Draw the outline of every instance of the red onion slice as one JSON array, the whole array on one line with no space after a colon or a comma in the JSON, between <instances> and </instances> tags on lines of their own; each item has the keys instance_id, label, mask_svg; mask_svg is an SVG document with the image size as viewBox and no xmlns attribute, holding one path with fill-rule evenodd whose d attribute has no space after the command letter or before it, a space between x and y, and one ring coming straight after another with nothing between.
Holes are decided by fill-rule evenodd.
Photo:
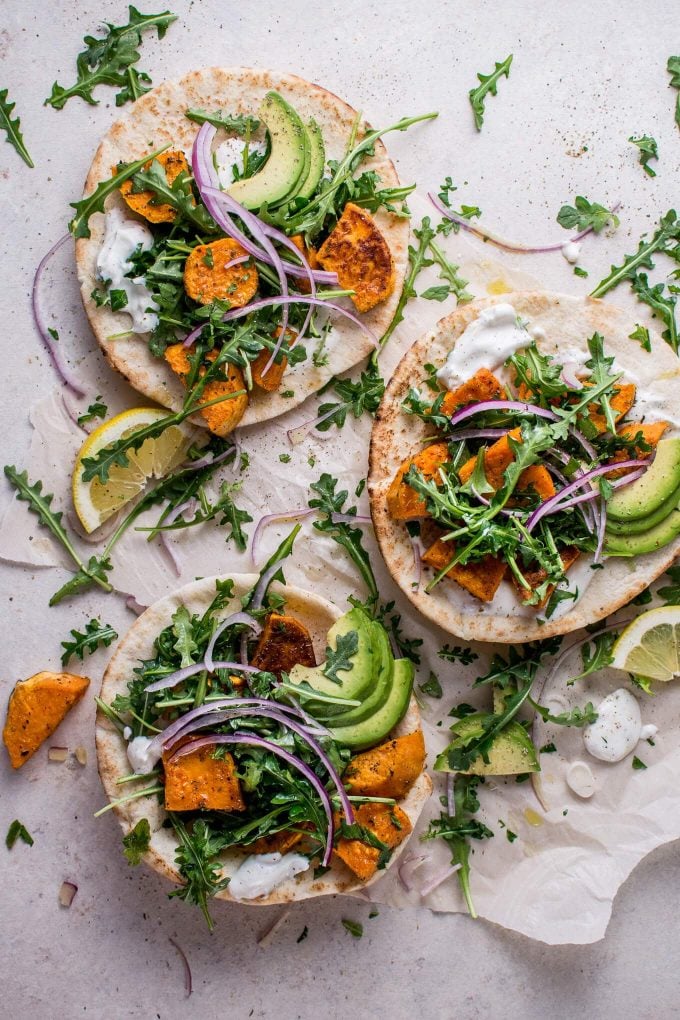
<instances>
[{"instance_id":1,"label":"red onion slice","mask_svg":"<svg viewBox=\"0 0 680 1020\"><path fill-rule=\"evenodd\" d=\"M536 254L560 251L566 244L578 242L593 231L594 227L590 226L574 236L558 243L540 246L530 246L506 241L479 224L473 223L450 209L435 195L429 192L428 197L437 210L447 219L456 223L465 230L505 251L522 254ZM621 203L617 200L609 211L613 214L620 208Z\"/></svg>"},{"instance_id":2,"label":"red onion slice","mask_svg":"<svg viewBox=\"0 0 680 1020\"><path fill-rule=\"evenodd\" d=\"M249 261L252 257L248 254L234 258L226 263L223 268L226 270Z\"/></svg>"},{"instance_id":3,"label":"red onion slice","mask_svg":"<svg viewBox=\"0 0 680 1020\"><path fill-rule=\"evenodd\" d=\"M195 461L184 462L180 469L183 472L187 472L202 469L209 466L215 466L236 453L237 449L237 444L233 443L228 449L217 455L209 454Z\"/></svg>"},{"instance_id":4,"label":"red onion slice","mask_svg":"<svg viewBox=\"0 0 680 1020\"><path fill-rule=\"evenodd\" d=\"M371 516L345 513L334 512L330 514L332 523L336 524L340 523L355 524L372 524Z\"/></svg>"},{"instance_id":5,"label":"red onion slice","mask_svg":"<svg viewBox=\"0 0 680 1020\"><path fill-rule=\"evenodd\" d=\"M220 636L229 626L233 626L239 624L246 624L257 636L262 632L262 626L258 621L248 613L244 612L237 612L224 619L213 633L207 648L204 659L206 667L209 672L214 672L213 652L216 644Z\"/></svg>"},{"instance_id":6,"label":"red onion slice","mask_svg":"<svg viewBox=\"0 0 680 1020\"><path fill-rule=\"evenodd\" d=\"M164 527L170 526L181 516L186 512L193 513L198 505L196 498L191 498L179 506L173 509L163 522ZM159 533L159 539L160 543L171 562L177 576L181 576L181 566L176 551L165 533L162 529Z\"/></svg>"},{"instance_id":7,"label":"red onion slice","mask_svg":"<svg viewBox=\"0 0 680 1020\"><path fill-rule=\"evenodd\" d=\"M125 604L127 608L138 616L145 612L149 608L148 605L141 604L133 595L127 595Z\"/></svg>"},{"instance_id":8,"label":"red onion slice","mask_svg":"<svg viewBox=\"0 0 680 1020\"><path fill-rule=\"evenodd\" d=\"M485 411L494 411L515 412L531 414L553 421L559 421L559 416L552 412L537 405L521 401L499 400L489 400L466 406L455 413L450 419L450 423L453 427L459 422Z\"/></svg>"},{"instance_id":9,"label":"red onion slice","mask_svg":"<svg viewBox=\"0 0 680 1020\"><path fill-rule=\"evenodd\" d=\"M254 610L261 609L269 585L272 579L281 568L281 562L277 561L269 566L262 574L254 590L250 608Z\"/></svg>"},{"instance_id":10,"label":"red onion slice","mask_svg":"<svg viewBox=\"0 0 680 1020\"><path fill-rule=\"evenodd\" d=\"M78 396L83 397L87 391L83 382L66 363L60 343L51 336L46 326L41 307L39 294L42 278L45 270L53 255L70 239L70 234L66 234L55 243L41 260L36 270L33 282L31 297L32 310L35 325L51 358L54 367L63 382Z\"/></svg>"},{"instance_id":11,"label":"red onion slice","mask_svg":"<svg viewBox=\"0 0 680 1020\"><path fill-rule=\"evenodd\" d=\"M444 872L440 873L419 889L421 897L425 898L437 889L444 882L462 868L461 862L448 867Z\"/></svg>"},{"instance_id":12,"label":"red onion slice","mask_svg":"<svg viewBox=\"0 0 680 1020\"><path fill-rule=\"evenodd\" d=\"M264 531L269 525L280 521L304 519L315 512L308 508L297 508L292 510L283 512L265 515L261 517L257 525L251 541L251 560L253 567L257 567L258 561L257 553L259 542Z\"/></svg>"},{"instance_id":13,"label":"red onion slice","mask_svg":"<svg viewBox=\"0 0 680 1020\"><path fill-rule=\"evenodd\" d=\"M346 309L335 303L322 299L304 295L289 296L284 295L260 299L241 308L228 310L223 317L223 321L230 321L247 315L262 308L278 305L287 306L293 304L305 304L331 310L346 317L362 330L371 341L377 350L379 350L379 340L370 328L358 318ZM282 339L283 331L278 340Z\"/></svg>"},{"instance_id":14,"label":"red onion slice","mask_svg":"<svg viewBox=\"0 0 680 1020\"><path fill-rule=\"evenodd\" d=\"M411 586L414 591L419 591L422 577L422 556L424 551L424 547L421 539L419 535L412 535L408 532L408 536L412 547L413 558L414 580Z\"/></svg>"},{"instance_id":15,"label":"red onion slice","mask_svg":"<svg viewBox=\"0 0 680 1020\"><path fill-rule=\"evenodd\" d=\"M177 951L183 964L186 998L190 997L192 993L192 976L190 966L186 954L177 942L171 937L169 937L169 941Z\"/></svg>"},{"instance_id":16,"label":"red onion slice","mask_svg":"<svg viewBox=\"0 0 680 1020\"><path fill-rule=\"evenodd\" d=\"M397 875L400 882L406 892L411 892L413 888L412 882L415 871L425 863L430 858L425 854L415 854L411 852L400 859L397 869Z\"/></svg>"},{"instance_id":17,"label":"red onion slice","mask_svg":"<svg viewBox=\"0 0 680 1020\"><path fill-rule=\"evenodd\" d=\"M149 685L144 689L146 693L152 693L170 688L175 686L184 680L206 669L206 663L202 661L187 666ZM213 663L214 670L223 669L239 672L255 673L261 671L253 667L230 661L217 661Z\"/></svg>"},{"instance_id":18,"label":"red onion slice","mask_svg":"<svg viewBox=\"0 0 680 1020\"><path fill-rule=\"evenodd\" d=\"M331 800L327 791L311 768L303 761L285 750L278 745L255 735L236 732L232 734L218 734L196 740L189 746L185 745L174 752L170 761L202 748L216 744L237 745L245 745L261 747L281 758L302 774L316 792L323 806L327 819L327 837L322 862L325 867L329 865L333 849L334 827L333 809Z\"/></svg>"},{"instance_id":19,"label":"red onion slice","mask_svg":"<svg viewBox=\"0 0 680 1020\"><path fill-rule=\"evenodd\" d=\"M318 425L335 415L337 409L335 407L314 419L294 427L286 432L291 445L297 445L303 441L310 431ZM324 433L317 431L314 438L325 440L330 439L333 434L329 431Z\"/></svg>"},{"instance_id":20,"label":"red onion slice","mask_svg":"<svg viewBox=\"0 0 680 1020\"><path fill-rule=\"evenodd\" d=\"M78 886L74 883L69 881L64 881L60 887L58 896L60 905L69 909L78 891Z\"/></svg>"},{"instance_id":21,"label":"red onion slice","mask_svg":"<svg viewBox=\"0 0 680 1020\"><path fill-rule=\"evenodd\" d=\"M497 439L501 438L507 434L508 429L498 428L489 428L487 429L466 429L449 435L449 441L461 441L486 438Z\"/></svg>"},{"instance_id":22,"label":"red onion slice","mask_svg":"<svg viewBox=\"0 0 680 1020\"><path fill-rule=\"evenodd\" d=\"M611 462L588 471L536 508L527 520L526 527L527 531L531 532L541 518L547 515L567 509L574 504L569 500L563 502L567 496L588 484L591 480L601 476L616 468L639 467L647 468L648 464L646 460L636 459L624 461ZM601 517L607 517L602 512Z\"/></svg>"}]
</instances>

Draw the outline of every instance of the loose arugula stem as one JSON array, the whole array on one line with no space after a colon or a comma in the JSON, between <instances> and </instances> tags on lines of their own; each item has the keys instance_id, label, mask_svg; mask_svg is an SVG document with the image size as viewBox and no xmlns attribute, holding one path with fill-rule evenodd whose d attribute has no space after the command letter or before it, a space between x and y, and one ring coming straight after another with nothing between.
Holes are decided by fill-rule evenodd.
<instances>
[{"instance_id":1,"label":"loose arugula stem","mask_svg":"<svg viewBox=\"0 0 680 1020\"><path fill-rule=\"evenodd\" d=\"M99 697L95 696L95 702L98 708L121 733L122 733L126 725L124 720L118 712L106 703Z\"/></svg>"},{"instance_id":2,"label":"loose arugula stem","mask_svg":"<svg viewBox=\"0 0 680 1020\"><path fill-rule=\"evenodd\" d=\"M161 774L156 770L151 771L143 774L130 774L126 776L118 778L116 781L116 785L123 785L132 782L139 781L143 779L156 778Z\"/></svg>"},{"instance_id":3,"label":"loose arugula stem","mask_svg":"<svg viewBox=\"0 0 680 1020\"><path fill-rule=\"evenodd\" d=\"M156 785L139 790L120 798L115 799L94 813L93 817L97 818L112 809L122 804L142 797L164 792L164 785Z\"/></svg>"}]
</instances>

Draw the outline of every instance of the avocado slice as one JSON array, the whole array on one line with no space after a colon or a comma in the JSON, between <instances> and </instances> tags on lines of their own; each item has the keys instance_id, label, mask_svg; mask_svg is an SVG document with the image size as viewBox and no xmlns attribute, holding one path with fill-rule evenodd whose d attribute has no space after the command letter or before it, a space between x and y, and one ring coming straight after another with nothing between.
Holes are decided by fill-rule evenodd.
<instances>
[{"instance_id":1,"label":"avocado slice","mask_svg":"<svg viewBox=\"0 0 680 1020\"><path fill-rule=\"evenodd\" d=\"M624 522L631 520L646 519L670 500L680 488L680 438L661 439L658 444L653 462L640 478L615 492L607 502L607 515L609 519Z\"/></svg>"},{"instance_id":2,"label":"avocado slice","mask_svg":"<svg viewBox=\"0 0 680 1020\"><path fill-rule=\"evenodd\" d=\"M630 557L652 553L671 542L680 535L680 509L673 509L661 522L643 532L620 535L607 532L605 537L604 552L610 556L625 556Z\"/></svg>"},{"instance_id":3,"label":"avocado slice","mask_svg":"<svg viewBox=\"0 0 680 1020\"><path fill-rule=\"evenodd\" d=\"M258 209L265 204L271 208L286 201L295 191L301 179L305 180L309 172L311 156L309 136L304 124L294 109L277 92L267 93L259 109L258 116L266 126L271 146L269 158L260 170L251 177L234 182L228 189L230 195L248 209Z\"/></svg>"},{"instance_id":4,"label":"avocado slice","mask_svg":"<svg viewBox=\"0 0 680 1020\"><path fill-rule=\"evenodd\" d=\"M306 683L321 694L346 699L363 701L371 689L376 672L377 667L381 662L381 650L376 649L376 643L372 620L359 608L353 608L337 620L330 629L327 636L327 646L336 651L339 637L345 637L354 631L357 635L357 651L349 658L352 665L351 670L338 670L337 676L340 683L335 682L323 674L325 663L315 667L295 665L290 672L289 679L294 684ZM332 707L324 702L324 712L332 711Z\"/></svg>"},{"instance_id":5,"label":"avocado slice","mask_svg":"<svg viewBox=\"0 0 680 1020\"><path fill-rule=\"evenodd\" d=\"M301 177L296 189L294 197L309 199L316 189L323 174L325 166L325 147L321 130L317 122L312 117L306 125L309 144L310 159L307 174Z\"/></svg>"},{"instance_id":6,"label":"avocado slice","mask_svg":"<svg viewBox=\"0 0 680 1020\"><path fill-rule=\"evenodd\" d=\"M415 672L412 662L407 659L398 659L393 662L392 681L388 698L376 712L363 720L352 725L331 728L334 739L348 747L359 750L380 743L401 720L405 714L410 700Z\"/></svg>"},{"instance_id":7,"label":"avocado slice","mask_svg":"<svg viewBox=\"0 0 680 1020\"><path fill-rule=\"evenodd\" d=\"M388 636L381 624L371 620L370 624L374 650L377 654L372 679L372 686L365 694L361 705L334 713L332 720L333 726L343 728L350 727L369 718L379 711L388 699L393 685L394 659L392 654Z\"/></svg>"},{"instance_id":8,"label":"avocado slice","mask_svg":"<svg viewBox=\"0 0 680 1020\"><path fill-rule=\"evenodd\" d=\"M509 775L541 771L536 750L525 728L519 722L511 721L503 730L494 737L488 752L489 763L485 763L481 755L474 760L469 769L463 770L463 774L474 775ZM449 766L448 755L450 750L464 747L469 741L482 735L485 725L491 717L488 713L480 712L465 717L450 727L456 738L435 758L434 771L450 773L455 771Z\"/></svg>"},{"instance_id":9,"label":"avocado slice","mask_svg":"<svg viewBox=\"0 0 680 1020\"><path fill-rule=\"evenodd\" d=\"M672 511L680 506L680 487L654 511L640 518L633 518L626 520L607 519L607 532L616 535L625 535L641 533L662 522Z\"/></svg>"}]
</instances>

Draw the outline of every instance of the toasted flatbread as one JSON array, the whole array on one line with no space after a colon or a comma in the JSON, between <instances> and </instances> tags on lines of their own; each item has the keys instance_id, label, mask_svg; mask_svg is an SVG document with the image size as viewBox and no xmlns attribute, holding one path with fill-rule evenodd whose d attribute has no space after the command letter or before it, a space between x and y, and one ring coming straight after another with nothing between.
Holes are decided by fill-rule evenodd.
<instances>
[{"instance_id":1,"label":"toasted flatbread","mask_svg":"<svg viewBox=\"0 0 680 1020\"><path fill-rule=\"evenodd\" d=\"M419 385L426 362L440 367L464 330L476 319L482 309L501 302L511 304L535 332L538 349L559 360L561 349L587 350L587 341L597 330L604 338L605 353L615 356L615 367L639 388L635 406L644 407L648 420L669 420L668 436L680 434L678 407L680 361L659 335L650 330L651 352L647 353L629 336L635 325L624 312L602 301L540 292L517 292L463 306L441 320L433 331L417 340L401 360L387 388L375 420L370 449L368 489L375 531L385 563L397 584L420 612L451 634L470 640L513 643L535 640L576 630L609 615L630 601L666 569L680 551L680 537L652 554L631 558L607 558L602 569L591 571L590 581L577 602L561 603L562 613L542 622L533 608L522 606L509 589L511 584L504 580L493 602L484 605L450 579L444 579L430 594L412 587L414 576L413 550L404 525L391 519L386 508L386 492L400 464L423 447L423 440L432 432L418 419L403 412L402 403L410 387ZM635 407L630 420L637 419Z\"/></svg>"},{"instance_id":2,"label":"toasted flatbread","mask_svg":"<svg viewBox=\"0 0 680 1020\"><path fill-rule=\"evenodd\" d=\"M293 75L243 68L207 68L192 72L178 81L167 81L140 98L108 131L98 148L86 179L84 195L92 194L98 182L109 178L117 163L134 161L168 144L189 154L200 125L187 119L184 112L189 108L221 109L235 115L255 115L266 92L276 90L293 105L304 121L314 117L323 131L327 160L342 158L357 111L329 91ZM163 359L154 357L148 348L146 335L130 335L109 339L129 328L129 316L123 311L113 313L109 307L97 307L91 295L96 286L96 260L104 239L105 216L99 212L90 219L91 237L76 240L76 261L84 306L96 337L109 363L138 391L163 406L179 411L182 406L184 387ZM332 378L359 363L374 349L371 340L358 326L336 314L325 349L329 359L323 367L314 366L311 356L286 370L284 390L293 393L290 397L254 390L239 426L247 426L271 419L303 402ZM409 221L379 210L373 218L388 244L395 264L395 287L390 297L361 318L379 338L391 320L399 297L406 269ZM375 170L385 188L399 186L399 178L382 142L375 143L375 154L361 163L361 170ZM106 209L118 207L129 217L134 216L117 191L106 200ZM363 121L358 138L371 128ZM199 415L197 424L206 424Z\"/></svg>"},{"instance_id":3,"label":"toasted flatbread","mask_svg":"<svg viewBox=\"0 0 680 1020\"><path fill-rule=\"evenodd\" d=\"M100 698L108 704L118 694L127 694L127 683L139 661L152 655L153 643L160 631L170 624L173 614L181 603L192 613L203 613L214 597L216 577L193 582L159 601L142 614L119 645L103 677ZM126 835L143 817L150 822L151 842L143 858L152 868L174 882L183 882L175 864L177 842L172 828L162 828L166 815L156 796L150 796L118 806L114 809ZM363 888L384 874L381 870L368 882L362 882L340 861L334 856L330 869L316 880L311 869L284 883L269 895L247 901L257 906L291 902L315 896L350 892ZM305 625L311 635L318 661L323 658L328 630L341 613L335 605L315 595L297 588L274 583L270 590L285 594L287 612ZM113 800L121 796L121 787L116 785L116 779L130 773L125 740L100 710L96 720L96 743L99 772L108 797ZM432 790L430 778L423 773L399 805L409 817L414 826ZM240 597L252 588L257 579L256 575L232 575L234 595L232 601L221 610L224 617L241 608ZM413 698L408 712L392 735L406 734L420 727L420 714ZM221 857L224 875L231 875L247 855L242 851L227 851ZM389 867L395 861L406 845L406 840L395 849ZM234 901L227 888L217 893L216 898Z\"/></svg>"}]
</instances>

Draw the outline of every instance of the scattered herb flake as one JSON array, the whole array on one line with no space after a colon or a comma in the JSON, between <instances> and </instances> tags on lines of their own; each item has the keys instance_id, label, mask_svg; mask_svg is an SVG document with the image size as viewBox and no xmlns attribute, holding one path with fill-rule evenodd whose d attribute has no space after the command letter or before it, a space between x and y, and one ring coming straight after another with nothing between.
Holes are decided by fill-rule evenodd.
<instances>
[{"instance_id":1,"label":"scattered herb flake","mask_svg":"<svg viewBox=\"0 0 680 1020\"><path fill-rule=\"evenodd\" d=\"M130 866L137 866L141 861L143 854L148 850L150 842L150 825L147 818L141 818L130 832L122 838L124 848L123 852Z\"/></svg>"},{"instance_id":2,"label":"scattered herb flake","mask_svg":"<svg viewBox=\"0 0 680 1020\"><path fill-rule=\"evenodd\" d=\"M34 846L34 840L24 825L16 818L10 825L5 840L7 848L12 849L18 838L29 846Z\"/></svg>"},{"instance_id":3,"label":"scattered herb flake","mask_svg":"<svg viewBox=\"0 0 680 1020\"><path fill-rule=\"evenodd\" d=\"M108 408L106 404L102 402L101 395L97 395L94 402L88 406L87 411L77 418L78 425L82 425L92 420L105 418Z\"/></svg>"},{"instance_id":4,"label":"scattered herb flake","mask_svg":"<svg viewBox=\"0 0 680 1020\"><path fill-rule=\"evenodd\" d=\"M632 760L632 768L635 770L646 770L647 766L638 756L634 756Z\"/></svg>"},{"instance_id":5,"label":"scattered herb flake","mask_svg":"<svg viewBox=\"0 0 680 1020\"><path fill-rule=\"evenodd\" d=\"M638 341L643 349L648 352L651 352L651 342L649 329L637 323L634 331L629 336L630 339Z\"/></svg>"},{"instance_id":6,"label":"scattered herb flake","mask_svg":"<svg viewBox=\"0 0 680 1020\"><path fill-rule=\"evenodd\" d=\"M287 453L281 453L279 456L279 461L283 463L289 463L291 460L291 455Z\"/></svg>"},{"instance_id":7,"label":"scattered herb flake","mask_svg":"<svg viewBox=\"0 0 680 1020\"><path fill-rule=\"evenodd\" d=\"M631 136L628 140L639 148L639 161L646 173L652 177L656 177L656 172L649 164L650 159L658 160L658 145L655 139L650 136L643 135L639 137Z\"/></svg>"},{"instance_id":8,"label":"scattered herb flake","mask_svg":"<svg viewBox=\"0 0 680 1020\"><path fill-rule=\"evenodd\" d=\"M558 750L553 742L549 742L541 747L539 750L539 754L555 753Z\"/></svg>"},{"instance_id":9,"label":"scattered herb flake","mask_svg":"<svg viewBox=\"0 0 680 1020\"><path fill-rule=\"evenodd\" d=\"M420 690L424 693L436 699L440 699L442 696L442 688L439 680L435 673L431 671L428 680L419 685Z\"/></svg>"},{"instance_id":10,"label":"scattered herb flake","mask_svg":"<svg viewBox=\"0 0 680 1020\"><path fill-rule=\"evenodd\" d=\"M296 941L298 944L304 941L308 936L309 930L307 925L305 925L301 933L298 937Z\"/></svg>"},{"instance_id":11,"label":"scattered herb flake","mask_svg":"<svg viewBox=\"0 0 680 1020\"><path fill-rule=\"evenodd\" d=\"M579 277L583 278L587 278L589 274L586 270L578 266L574 266L573 273Z\"/></svg>"},{"instance_id":12,"label":"scattered herb flake","mask_svg":"<svg viewBox=\"0 0 680 1020\"><path fill-rule=\"evenodd\" d=\"M508 828L506 832L506 837L509 843L513 843L517 838L517 834Z\"/></svg>"},{"instance_id":13,"label":"scattered herb flake","mask_svg":"<svg viewBox=\"0 0 680 1020\"><path fill-rule=\"evenodd\" d=\"M358 939L363 936L363 924L344 918L343 917L342 922L344 927L353 937Z\"/></svg>"}]
</instances>

